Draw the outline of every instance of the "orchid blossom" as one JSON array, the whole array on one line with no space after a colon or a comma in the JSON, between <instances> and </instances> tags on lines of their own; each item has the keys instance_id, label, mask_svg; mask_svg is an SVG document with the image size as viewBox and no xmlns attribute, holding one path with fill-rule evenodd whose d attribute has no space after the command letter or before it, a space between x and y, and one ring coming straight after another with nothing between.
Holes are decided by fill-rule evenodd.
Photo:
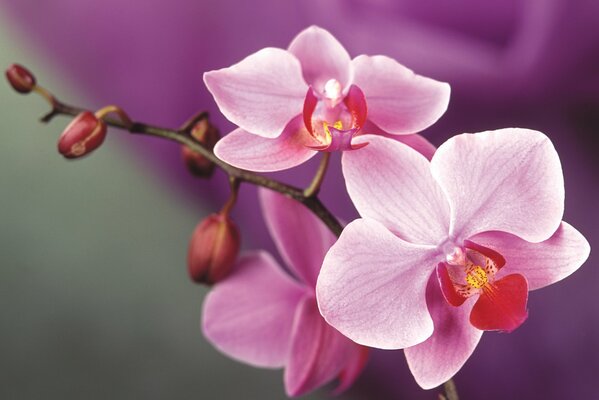
<instances>
[{"instance_id":1,"label":"orchid blossom","mask_svg":"<svg viewBox=\"0 0 599 400\"><path fill-rule=\"evenodd\" d=\"M455 136L439 147L430 162L407 145L384 138L367 135L355 141L371 143L360 151L343 153L343 171L348 191L362 218L349 224L327 254L317 284L317 298L322 315L333 326L359 344L384 349L404 349L411 372L422 388L433 388L451 378L469 358L485 330L513 331L527 319L527 292L559 281L580 267L589 255L590 247L585 238L573 227L561 221L564 209L564 182L559 158L550 140L540 132L515 128Z\"/></svg>"},{"instance_id":2,"label":"orchid blossom","mask_svg":"<svg viewBox=\"0 0 599 400\"><path fill-rule=\"evenodd\" d=\"M336 238L321 221L300 204L288 198L270 191L262 190L260 194L263 212L271 235L290 273L285 272L268 253L261 251L248 253L240 258L231 275L215 286L205 299L202 326L206 338L220 350L231 357L255 366L272 368L285 367L285 388L289 396L302 395L338 378L340 383L335 391L340 392L349 387L360 373L367 359L367 349L349 340L325 322L319 313L315 297L315 287L318 274L324 255Z\"/></svg>"},{"instance_id":3,"label":"orchid blossom","mask_svg":"<svg viewBox=\"0 0 599 400\"><path fill-rule=\"evenodd\" d=\"M326 30L313 26L303 31L292 41L287 50L276 48L264 48L230 67L205 73L204 80L223 115L239 127L219 141L214 151L219 158L239 168L262 172L284 170L300 164L314 156L319 151L352 150L368 145L363 141L356 143L353 138L366 133L405 135L407 142L422 146L426 140L415 134L433 124L447 109L450 91L448 84L419 76L389 57L360 55L352 60L341 44ZM403 140L403 136L397 136L397 140Z\"/></svg>"}]
</instances>

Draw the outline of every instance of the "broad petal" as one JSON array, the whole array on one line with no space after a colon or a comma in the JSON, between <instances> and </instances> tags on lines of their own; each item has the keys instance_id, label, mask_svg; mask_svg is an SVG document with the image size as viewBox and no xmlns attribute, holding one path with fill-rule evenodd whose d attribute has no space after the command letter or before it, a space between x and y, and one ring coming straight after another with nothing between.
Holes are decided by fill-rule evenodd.
<instances>
[{"instance_id":1,"label":"broad petal","mask_svg":"<svg viewBox=\"0 0 599 400\"><path fill-rule=\"evenodd\" d=\"M416 245L406 242L395 236L377 221L366 219L358 219L348 225L326 256L318 280L316 290L320 310L326 321L346 336L359 344L384 349L400 349L420 343L430 336L433 328L432 321L427 309L425 295L427 281L435 266L436 252L435 247Z\"/></svg>"},{"instance_id":2,"label":"broad petal","mask_svg":"<svg viewBox=\"0 0 599 400\"><path fill-rule=\"evenodd\" d=\"M230 67L204 73L204 82L214 98L220 110L226 118L243 129L254 134L268 138L278 137L292 118L301 114L307 86L302 77L301 65L295 57L285 50L274 48L265 48L247 57L238 63Z\"/></svg>"},{"instance_id":3,"label":"broad petal","mask_svg":"<svg viewBox=\"0 0 599 400\"><path fill-rule=\"evenodd\" d=\"M481 232L495 230L509 232L531 242L539 242L547 239L559 228L564 208L564 182L559 158L550 140L540 132L525 129L512 128L471 134L464 134L453 137L438 148L431 162L432 173L447 195L450 205L452 217L451 235L462 240Z\"/></svg>"},{"instance_id":4,"label":"broad petal","mask_svg":"<svg viewBox=\"0 0 599 400\"><path fill-rule=\"evenodd\" d=\"M430 163L420 154L402 143L375 135L365 135L354 138L353 143L369 142L368 146L356 151L343 153L342 166L348 192L355 206L362 217L374 219L382 223L390 230L403 239L411 243L438 244L446 238L449 231L449 206L440 187L433 178L430 171Z\"/></svg>"},{"instance_id":5,"label":"broad petal","mask_svg":"<svg viewBox=\"0 0 599 400\"><path fill-rule=\"evenodd\" d=\"M415 73L387 56L369 56L361 55L351 61L355 71L354 83L362 89L366 96L368 107L368 117L376 124L386 131L396 134L407 134L419 132L428 127L438 120L447 109L450 93L450 86L445 83L414 74Z\"/></svg>"},{"instance_id":6,"label":"broad petal","mask_svg":"<svg viewBox=\"0 0 599 400\"><path fill-rule=\"evenodd\" d=\"M562 280L578 269L588 258L590 251L590 245L581 233L565 222L562 222L559 228L548 240L538 243L530 243L513 235L501 232L487 232L474 236L472 240L487 246L491 246L503 255L506 260L506 267L500 272L523 274L528 282L530 290L538 289Z\"/></svg>"},{"instance_id":7,"label":"broad petal","mask_svg":"<svg viewBox=\"0 0 599 400\"><path fill-rule=\"evenodd\" d=\"M221 139L214 148L215 155L222 160L238 168L260 172L270 172L288 169L299 165L313 157L317 152L306 147L314 143L304 126L299 116L289 123L280 137L271 139L251 134L240 128L233 131Z\"/></svg>"},{"instance_id":8,"label":"broad petal","mask_svg":"<svg viewBox=\"0 0 599 400\"><path fill-rule=\"evenodd\" d=\"M325 254L334 242L336 238L320 219L319 219L303 205L285 196L266 189L260 189L259 193L264 217L271 236L280 254L292 272L310 288L315 288L317 279Z\"/></svg>"},{"instance_id":9,"label":"broad petal","mask_svg":"<svg viewBox=\"0 0 599 400\"><path fill-rule=\"evenodd\" d=\"M288 51L297 57L301 64L303 76L306 82L313 87L318 93L322 94L326 82L331 79L335 79L341 84L342 89L350 84L352 76L351 67L351 60L348 53L332 34L325 30L316 26L311 26L300 33L296 36L288 47Z\"/></svg>"},{"instance_id":10,"label":"broad petal","mask_svg":"<svg viewBox=\"0 0 599 400\"><path fill-rule=\"evenodd\" d=\"M308 295L299 305L295 316L289 360L285 370L284 380L287 394L291 396L300 396L318 388L339 376L349 362L353 360L356 353L360 351L360 346L352 342L326 323L320 314L314 297Z\"/></svg>"},{"instance_id":11,"label":"broad petal","mask_svg":"<svg viewBox=\"0 0 599 400\"><path fill-rule=\"evenodd\" d=\"M510 332L520 326L526 319L528 315L526 307L528 296L528 286L525 276L518 274L511 274L483 287L483 291L479 297L472 310L470 317L470 321L474 327L483 330L496 330Z\"/></svg>"},{"instance_id":12,"label":"broad petal","mask_svg":"<svg viewBox=\"0 0 599 400\"><path fill-rule=\"evenodd\" d=\"M287 361L291 336L294 311L307 290L285 274L268 253L262 252L255 252L242 257L229 277L215 286L206 297L203 306L202 327L205 337L218 349L232 358L255 366L266 367L282 367Z\"/></svg>"},{"instance_id":13,"label":"broad petal","mask_svg":"<svg viewBox=\"0 0 599 400\"><path fill-rule=\"evenodd\" d=\"M427 289L427 302L429 311L433 319L434 329L432 336L422 343L404 350L408 365L418 384L424 389L429 389L439 386L457 373L472 354L482 335L482 331L473 327L469 321L469 315L473 304L474 298L469 299L465 304L459 307L453 307L446 302L441 293L437 280L433 276L429 281Z\"/></svg>"}]
</instances>

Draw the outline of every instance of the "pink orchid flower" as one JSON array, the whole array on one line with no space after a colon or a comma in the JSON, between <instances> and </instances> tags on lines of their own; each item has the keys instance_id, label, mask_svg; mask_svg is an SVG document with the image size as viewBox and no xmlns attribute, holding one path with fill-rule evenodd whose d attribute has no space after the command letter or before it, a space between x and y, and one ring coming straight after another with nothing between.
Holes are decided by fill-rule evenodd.
<instances>
[{"instance_id":1,"label":"pink orchid flower","mask_svg":"<svg viewBox=\"0 0 599 400\"><path fill-rule=\"evenodd\" d=\"M327 254L317 284L317 297L321 313L330 324L357 343L383 349L404 349L410 369L419 385L426 389L435 387L452 377L469 358L485 330L513 331L526 320L528 292L561 280L580 267L590 254L589 244L579 232L561 220L564 209L564 182L559 158L549 139L540 132L516 128L455 136L440 146L430 161L404 144L379 137L365 136L358 139L371 142L365 149L343 154L343 171L348 191L362 218L349 224Z\"/></svg>"},{"instance_id":2,"label":"pink orchid flower","mask_svg":"<svg viewBox=\"0 0 599 400\"><path fill-rule=\"evenodd\" d=\"M450 91L448 84L419 76L389 57L360 55L352 60L341 44L326 30L313 26L301 32L291 43L287 50L276 48L265 48L249 56L231 67L205 73L204 81L224 116L240 127L220 140L214 150L219 158L239 168L263 172L284 170L300 164L314 156L317 151L350 150L365 146L366 142L355 144L353 140L356 135L381 131L401 135L417 136L409 141L426 141L418 135L413 135L434 123L447 109Z\"/></svg>"},{"instance_id":3,"label":"pink orchid flower","mask_svg":"<svg viewBox=\"0 0 599 400\"><path fill-rule=\"evenodd\" d=\"M319 313L315 297L315 286L319 270L326 252L336 239L326 226L302 205L288 198L270 191L262 190L260 196L264 216L271 235L290 274L280 267L270 254L260 251L249 253L240 258L231 275L215 286L205 299L202 325L205 337L217 348L230 357L254 366L274 368L285 367L284 379L286 391L289 396L298 396L311 391L338 377L340 383L335 392L340 392L348 388L358 376L366 363L368 352L366 348L351 341L327 324Z\"/></svg>"}]
</instances>

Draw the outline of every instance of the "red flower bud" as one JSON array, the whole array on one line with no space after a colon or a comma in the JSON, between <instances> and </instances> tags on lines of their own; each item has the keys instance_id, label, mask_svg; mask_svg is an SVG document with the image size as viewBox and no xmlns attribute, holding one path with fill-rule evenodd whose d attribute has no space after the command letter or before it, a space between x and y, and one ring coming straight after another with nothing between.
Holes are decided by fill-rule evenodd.
<instances>
[{"instance_id":1,"label":"red flower bud","mask_svg":"<svg viewBox=\"0 0 599 400\"><path fill-rule=\"evenodd\" d=\"M106 136L107 129L105 123L99 119L92 113L88 111L84 111L77 116L73 120L65 129L59 139L58 146L58 150L65 158L77 158L88 154L100 146L103 142Z\"/></svg>"},{"instance_id":2,"label":"red flower bud","mask_svg":"<svg viewBox=\"0 0 599 400\"><path fill-rule=\"evenodd\" d=\"M239 252L240 244L240 235L238 229L228 216L221 214L212 214L205 219L198 225L194 231L190 242L188 254L188 271L192 280L198 283L204 283L213 284L218 282L225 278L231 270Z\"/></svg>"},{"instance_id":3,"label":"red flower bud","mask_svg":"<svg viewBox=\"0 0 599 400\"><path fill-rule=\"evenodd\" d=\"M6 71L6 77L13 89L20 93L25 94L30 93L36 85L36 80L32 73L24 67L18 64L12 64Z\"/></svg>"},{"instance_id":4,"label":"red flower bud","mask_svg":"<svg viewBox=\"0 0 599 400\"><path fill-rule=\"evenodd\" d=\"M204 178L209 178L214 173L214 163L213 163L205 157L198 153L193 151L187 147L183 145L182 152L183 159L188 169L193 175ZM191 136L208 150L212 150L220 138L220 134L217 128L210 124L207 119L203 119L194 125L191 131Z\"/></svg>"}]
</instances>

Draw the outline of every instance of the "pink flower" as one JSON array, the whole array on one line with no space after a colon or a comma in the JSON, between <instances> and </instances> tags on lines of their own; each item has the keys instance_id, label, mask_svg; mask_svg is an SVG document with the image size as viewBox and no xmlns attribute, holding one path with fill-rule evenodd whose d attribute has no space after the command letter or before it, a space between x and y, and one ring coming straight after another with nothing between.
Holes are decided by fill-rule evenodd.
<instances>
[{"instance_id":1,"label":"pink flower","mask_svg":"<svg viewBox=\"0 0 599 400\"><path fill-rule=\"evenodd\" d=\"M559 281L573 272L588 258L590 246L579 232L561 220L564 208L564 184L559 158L549 139L540 132L522 129L503 129L496 131L458 135L440 146L430 162L405 144L369 135L359 139L371 143L361 151L344 153L343 168L348 191L362 218L349 224L327 254L317 284L317 296L321 313L330 324L357 343L384 349L404 349L410 369L419 385L427 389L437 386L454 375L471 355L484 330L512 331L525 321L528 292Z\"/></svg>"},{"instance_id":2,"label":"pink flower","mask_svg":"<svg viewBox=\"0 0 599 400\"><path fill-rule=\"evenodd\" d=\"M336 392L340 392L349 387L360 373L367 359L367 349L352 342L327 324L319 313L315 297L315 287L318 274L324 255L336 239L327 227L301 204L273 192L260 191L262 207L268 228L290 274L286 273L268 253L261 251L249 253L240 258L231 275L216 285L205 299L202 325L205 336L218 349L232 358L255 366L274 368L285 367L284 380L288 396L298 396L313 390L336 378L340 381Z\"/></svg>"},{"instance_id":3,"label":"pink flower","mask_svg":"<svg viewBox=\"0 0 599 400\"><path fill-rule=\"evenodd\" d=\"M272 48L262 49L229 68L207 72L203 78L223 114L239 127L221 140L215 148L216 155L224 161L241 168L257 171L276 171L291 168L304 162L320 151L349 150L364 146L366 142L356 145L352 140L357 134L387 132L399 135L415 134L433 124L445 111L448 105L450 89L448 84L419 76L389 57L360 55L352 60L340 43L326 30L313 26L301 32L291 43L287 50Z\"/></svg>"}]
</instances>

